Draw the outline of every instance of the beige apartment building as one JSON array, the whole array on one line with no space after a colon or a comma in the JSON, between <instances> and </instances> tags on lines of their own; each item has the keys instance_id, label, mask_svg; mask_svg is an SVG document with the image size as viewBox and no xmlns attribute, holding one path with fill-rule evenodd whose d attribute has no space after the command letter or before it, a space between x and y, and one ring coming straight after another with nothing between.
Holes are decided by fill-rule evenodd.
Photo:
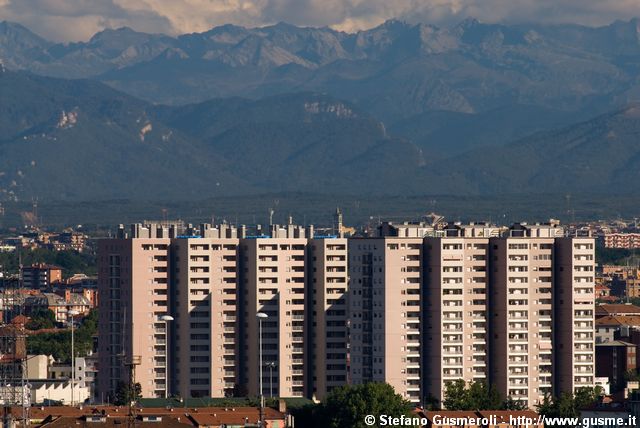
<instances>
[{"instance_id":1,"label":"beige apartment building","mask_svg":"<svg viewBox=\"0 0 640 428\"><path fill-rule=\"evenodd\" d=\"M255 314L260 313L266 314L268 318L262 320L262 341L263 361L264 365L273 364L272 368L263 367L263 389L261 393L265 396L300 397L305 396L305 387L311 381L305 369L310 364L309 355L305 348L308 344L305 335L310 315L305 305L306 283L306 251L307 241L304 228L294 226L280 234L272 234L272 238L245 239L241 241L244 273L242 286L244 302L242 306L246 341L244 347L246 382L250 395L259 395L259 359L260 321Z\"/></svg>"},{"instance_id":2,"label":"beige apartment building","mask_svg":"<svg viewBox=\"0 0 640 428\"><path fill-rule=\"evenodd\" d=\"M310 354L312 359L314 378L312 396L322 400L331 389L347 384L348 362L348 276L347 239L341 238L316 238L309 240L308 255L312 267L310 275L311 285L311 294L309 298L312 308L313 318Z\"/></svg>"},{"instance_id":3,"label":"beige apartment building","mask_svg":"<svg viewBox=\"0 0 640 428\"><path fill-rule=\"evenodd\" d=\"M425 283L423 291L424 317L424 325L423 329L425 349L430 350L424 354L424 381L425 395L443 402L446 383L459 379L466 382L477 381L488 382L488 320L487 322L489 279L488 265L489 261L489 238L498 235L499 229L482 224L472 225L453 225L441 233L439 237L425 237Z\"/></svg>"},{"instance_id":4,"label":"beige apartment building","mask_svg":"<svg viewBox=\"0 0 640 428\"><path fill-rule=\"evenodd\" d=\"M100 391L113 394L120 382L128 382L130 364L135 366L136 380L141 384L143 397L163 396L166 386L167 360L167 334L164 323L159 317L167 314L170 302L169 287L170 272L168 263L170 242L167 229L155 226L149 229L136 228L136 239L109 239L100 241L98 251L98 268L100 301L99 322L99 366L98 387Z\"/></svg>"},{"instance_id":5,"label":"beige apartment building","mask_svg":"<svg viewBox=\"0 0 640 428\"><path fill-rule=\"evenodd\" d=\"M555 237L562 236L563 230L550 225L512 228L505 237L491 239L490 244L490 261L491 279L489 300L490 304L491 357L490 361L491 381L502 395L523 402L530 408L541 402L546 394L553 394L553 326L552 321L553 299L553 263Z\"/></svg>"},{"instance_id":6,"label":"beige apartment building","mask_svg":"<svg viewBox=\"0 0 640 428\"><path fill-rule=\"evenodd\" d=\"M490 380L502 394L524 402L531 408L540 402L546 394L559 394L594 385L594 321L595 299L594 264L594 239L589 237L565 237L562 229L555 225L524 225L509 229L508 237L492 239L490 243L492 276L490 297L491 341Z\"/></svg>"},{"instance_id":7,"label":"beige apartment building","mask_svg":"<svg viewBox=\"0 0 640 428\"><path fill-rule=\"evenodd\" d=\"M249 237L245 227L239 229L226 225L214 227L203 225L198 232L191 228L181 237L175 228L133 225L129 238L109 239L100 241L100 294L107 297L101 301L100 344L101 367L99 384L101 393L113 394L120 382L128 382L130 370L125 363L135 358L135 375L145 397L162 397L177 394L183 397L223 397L232 395L236 386L246 387L250 394L258 394L259 348L259 326L256 314L260 311L268 316L262 322L263 364L263 392L265 396L299 397L316 395L321 398L332 388L347 383L347 244L345 239L330 237L311 238L314 230L292 225L274 226L264 235ZM174 320L162 319L169 314Z\"/></svg>"},{"instance_id":8,"label":"beige apartment building","mask_svg":"<svg viewBox=\"0 0 640 428\"><path fill-rule=\"evenodd\" d=\"M237 229L223 226L219 228L207 229L203 238L172 239L171 244L174 266L172 298L172 314L175 320L169 324L175 333L171 344L173 375L175 379L171 381L172 389L183 397L222 397L232 395L238 376L236 358L239 352L237 305L238 295L238 274L237 270L238 246Z\"/></svg>"},{"instance_id":9,"label":"beige apartment building","mask_svg":"<svg viewBox=\"0 0 640 428\"><path fill-rule=\"evenodd\" d=\"M557 281L556 286L554 318L555 316L555 335L557 350L555 357L556 377L556 392L573 392L580 387L593 386L595 379L595 319L595 271L594 240L590 238L577 238L561 238L556 240L556 252L555 269Z\"/></svg>"},{"instance_id":10,"label":"beige apartment building","mask_svg":"<svg viewBox=\"0 0 640 428\"><path fill-rule=\"evenodd\" d=\"M490 382L502 393L533 407L547 393L571 391L594 383L594 242L592 238L566 238L558 225L517 225L507 228L481 224L437 226L408 224L380 227L378 238L317 237L312 226L274 225L252 237L245 227L222 226L201 225L200 229L133 225L128 239L121 229L119 238L99 241L100 349L99 391L105 394L113 393L121 381L128 381L132 362L144 396L221 397L232 395L236 387L267 396L323 398L331 389L341 385L378 381L389 383L405 398L417 404L430 396L442 402L446 383L458 379ZM262 392L259 388L259 342L263 342ZM264 313L261 333L257 313Z\"/></svg>"},{"instance_id":11,"label":"beige apartment building","mask_svg":"<svg viewBox=\"0 0 640 428\"><path fill-rule=\"evenodd\" d=\"M420 402L423 395L421 384L422 375L421 332L421 303L423 238L382 237L366 239L350 239L348 244L349 258L350 366L351 383L358 384L372 381L389 383L403 397L415 403Z\"/></svg>"},{"instance_id":12,"label":"beige apartment building","mask_svg":"<svg viewBox=\"0 0 640 428\"><path fill-rule=\"evenodd\" d=\"M271 227L270 238L241 239L243 267L242 279L245 338L244 354L246 381L250 395L259 393L259 355L260 321L255 315L260 312L268 316L262 320L263 379L262 392L266 396L322 398L334 387L347 383L347 240L342 238L313 236L313 228L306 229L300 226Z\"/></svg>"}]
</instances>

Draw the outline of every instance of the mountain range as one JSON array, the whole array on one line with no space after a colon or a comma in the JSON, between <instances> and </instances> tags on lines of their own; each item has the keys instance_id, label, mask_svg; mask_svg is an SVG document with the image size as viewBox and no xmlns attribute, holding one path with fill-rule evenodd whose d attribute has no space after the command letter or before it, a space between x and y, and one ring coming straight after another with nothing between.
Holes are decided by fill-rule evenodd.
<instances>
[{"instance_id":1,"label":"mountain range","mask_svg":"<svg viewBox=\"0 0 640 428\"><path fill-rule=\"evenodd\" d=\"M206 32L174 36L140 33L127 28L101 31L86 42L60 44L45 40L19 24L0 22L0 188L4 199L38 197L77 200L143 196L152 199L191 199L221 195L247 195L273 191L312 191L332 193L429 194L440 193L485 194L549 191L572 192L635 192L640 148L637 139L640 123L640 19L600 27L484 24L470 18L450 28L391 21L373 29L352 34L325 28L302 28L282 23L260 29L225 25Z\"/></svg>"}]
</instances>

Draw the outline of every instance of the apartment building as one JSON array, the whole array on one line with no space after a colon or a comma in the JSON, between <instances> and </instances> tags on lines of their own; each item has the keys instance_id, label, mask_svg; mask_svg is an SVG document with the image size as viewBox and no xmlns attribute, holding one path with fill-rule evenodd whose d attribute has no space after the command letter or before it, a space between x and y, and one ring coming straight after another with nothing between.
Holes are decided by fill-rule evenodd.
<instances>
[{"instance_id":1,"label":"apartment building","mask_svg":"<svg viewBox=\"0 0 640 428\"><path fill-rule=\"evenodd\" d=\"M167 359L167 335L165 323L160 318L167 314L170 303L169 287L170 275L168 259L170 243L167 229L154 226L146 229L136 228L133 239L111 239L99 241L98 254L99 294L99 365L98 386L100 391L113 394L121 381L128 383L131 365L135 367L136 381L140 383L143 397L163 396L166 389Z\"/></svg>"},{"instance_id":2,"label":"apartment building","mask_svg":"<svg viewBox=\"0 0 640 428\"><path fill-rule=\"evenodd\" d=\"M502 395L523 402L530 408L541 402L546 394L553 394L553 323L552 319L553 301L554 240L563 234L563 229L553 226L519 226L511 229L505 237L491 239L489 255L490 282L489 311L491 341L490 380Z\"/></svg>"},{"instance_id":3,"label":"apartment building","mask_svg":"<svg viewBox=\"0 0 640 428\"><path fill-rule=\"evenodd\" d=\"M603 238L605 247L608 248L614 248L635 249L640 248L640 233L606 233Z\"/></svg>"},{"instance_id":4,"label":"apartment building","mask_svg":"<svg viewBox=\"0 0 640 428\"><path fill-rule=\"evenodd\" d=\"M21 267L21 274L23 282L25 288L34 289L40 289L42 290L51 288L55 285L60 285L62 282L62 268L57 266L41 263L37 263L30 266Z\"/></svg>"},{"instance_id":5,"label":"apartment building","mask_svg":"<svg viewBox=\"0 0 640 428\"><path fill-rule=\"evenodd\" d=\"M312 359L313 387L312 395L321 400L334 388L348 384L348 308L347 304L348 294L348 275L347 239L341 238L328 238L316 237L309 240L308 253L311 268L310 277L311 292L308 302L312 307L310 311L313 315L310 354Z\"/></svg>"},{"instance_id":6,"label":"apartment building","mask_svg":"<svg viewBox=\"0 0 640 428\"><path fill-rule=\"evenodd\" d=\"M594 251L592 238L566 238L559 225L514 225L511 229L483 224L451 224L434 229L423 225L379 228L378 237L345 239L338 236L317 236L313 229L287 224L248 232L246 227L216 226L187 227L184 231L153 225L132 227L129 238L108 239L99 242L100 332L100 392L113 392L120 381L128 381L132 362L145 397L179 394L184 397L229 397L238 386L253 395L323 398L334 387L371 381L388 382L405 398L417 404L430 396L442 402L447 381L489 381L502 393L533 407L548 393L556 394L593 384ZM263 357L262 387L260 391L260 349Z\"/></svg>"},{"instance_id":7,"label":"apartment building","mask_svg":"<svg viewBox=\"0 0 640 428\"><path fill-rule=\"evenodd\" d=\"M468 382L475 381L488 382L488 356L487 295L489 287L488 264L489 260L488 249L490 236L498 236L498 229L480 225L459 226L453 225L442 232L441 236L425 238L425 280L422 294L424 321L423 333L425 349L429 349L424 356L424 390L427 397L444 400L445 383L460 379Z\"/></svg>"},{"instance_id":8,"label":"apartment building","mask_svg":"<svg viewBox=\"0 0 640 428\"><path fill-rule=\"evenodd\" d=\"M170 328L174 331L172 351L171 367L175 367L171 390L183 397L223 397L232 395L238 381L237 356L240 351L238 317L238 260L239 242L236 229L223 225L219 228L207 229L202 238L176 238L171 241L173 271L171 315L175 318Z\"/></svg>"},{"instance_id":9,"label":"apartment building","mask_svg":"<svg viewBox=\"0 0 640 428\"><path fill-rule=\"evenodd\" d=\"M241 243L242 251L242 290L244 301L242 308L245 340L244 349L245 382L248 387L249 394L256 395L261 393L265 396L302 397L308 395L305 389L310 383L309 375L305 369L311 363L309 354L306 349L308 345L305 333L309 327L309 314L305 305L307 274L306 269L306 251L307 241L304 228L292 225L283 231L274 228L270 237L262 237L243 239ZM260 338L262 343L263 372L262 383L263 391L259 390L259 349ZM266 314L267 318L257 318L258 313Z\"/></svg>"},{"instance_id":10,"label":"apartment building","mask_svg":"<svg viewBox=\"0 0 640 428\"><path fill-rule=\"evenodd\" d=\"M595 271L594 241L590 238L560 238L555 241L556 257L555 263L556 287L554 316L555 320L554 330L557 349L555 360L556 393L576 391L579 387L593 386L595 374Z\"/></svg>"},{"instance_id":11,"label":"apartment building","mask_svg":"<svg viewBox=\"0 0 640 428\"><path fill-rule=\"evenodd\" d=\"M348 244L349 258L350 368L351 383L359 384L371 381L386 382L405 398L415 403L420 402L423 395L421 384L422 375L421 332L421 297L423 246L423 238L382 237L380 238L350 239Z\"/></svg>"},{"instance_id":12,"label":"apartment building","mask_svg":"<svg viewBox=\"0 0 640 428\"><path fill-rule=\"evenodd\" d=\"M313 229L290 225L272 226L267 235L248 236L246 228L237 229L227 225L213 227L206 225L181 231L174 228L134 225L127 239L122 229L119 239L102 240L99 245L101 299L100 345L101 367L109 367L100 373L100 392L113 393L120 382L128 382L131 362L135 365L136 382L141 382L144 397L160 397L177 394L183 397L223 397L232 395L237 387L246 387L250 394L259 394L259 343L262 338L263 364L263 395L288 397L323 396L332 388L347 383L347 241L336 237L313 237ZM257 316L259 312L267 315L262 320L262 330Z\"/></svg>"}]
</instances>

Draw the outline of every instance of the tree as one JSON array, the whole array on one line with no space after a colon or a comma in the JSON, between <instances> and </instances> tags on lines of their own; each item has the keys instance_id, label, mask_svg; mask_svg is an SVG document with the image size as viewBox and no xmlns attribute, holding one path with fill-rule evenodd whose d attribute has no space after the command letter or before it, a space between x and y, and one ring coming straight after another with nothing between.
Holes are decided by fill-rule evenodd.
<instances>
[{"instance_id":1,"label":"tree","mask_svg":"<svg viewBox=\"0 0 640 428\"><path fill-rule=\"evenodd\" d=\"M580 410L588 407L594 404L604 392L600 386L594 388L588 387L579 388L574 394L567 392L563 393L558 397L545 396L543 402L536 406L538 413L547 417L565 417L567 418L578 417Z\"/></svg>"},{"instance_id":2,"label":"tree","mask_svg":"<svg viewBox=\"0 0 640 428\"><path fill-rule=\"evenodd\" d=\"M403 415L409 416L412 408L411 404L396 393L392 387L385 383L368 383L360 385L340 387L332 390L317 410L316 426L326 428L367 428L365 421L365 416L374 415L377 421L380 415L388 415L394 417L399 417Z\"/></svg>"},{"instance_id":3,"label":"tree","mask_svg":"<svg viewBox=\"0 0 640 428\"><path fill-rule=\"evenodd\" d=\"M39 248L37 249L21 249L8 253L0 253L0 265L9 273L19 273L20 258L23 265L26 266L36 263L40 263L53 264L59 266L63 269L63 276L68 277L76 273L83 273L90 276L97 274L97 260L95 255L86 252L80 253L73 250L68 250L58 251L49 249Z\"/></svg>"},{"instance_id":4,"label":"tree","mask_svg":"<svg viewBox=\"0 0 640 428\"><path fill-rule=\"evenodd\" d=\"M592 405L598 401L599 397L603 395L603 389L599 386L594 387L582 387L577 389L574 395L575 406L577 410L583 409L588 407Z\"/></svg>"},{"instance_id":5,"label":"tree","mask_svg":"<svg viewBox=\"0 0 640 428\"><path fill-rule=\"evenodd\" d=\"M452 382L447 383L445 387L445 397L443 401L443 406L448 410L498 410L503 409L505 403L495 387L489 385L485 382L478 381L467 384L461 378Z\"/></svg>"},{"instance_id":6,"label":"tree","mask_svg":"<svg viewBox=\"0 0 640 428\"><path fill-rule=\"evenodd\" d=\"M127 382L120 381L117 388L115 392L114 404L119 405L128 405L132 402L140 400L142 397L142 392L140 383L135 383L132 389Z\"/></svg>"},{"instance_id":7,"label":"tree","mask_svg":"<svg viewBox=\"0 0 640 428\"><path fill-rule=\"evenodd\" d=\"M50 329L56 327L56 320L54 312L46 308L36 308L31 312L30 317L30 321L25 324L25 327L30 330Z\"/></svg>"},{"instance_id":8,"label":"tree","mask_svg":"<svg viewBox=\"0 0 640 428\"><path fill-rule=\"evenodd\" d=\"M71 359L71 334L70 330L53 333L42 333L27 336L27 350L30 355L52 355L57 361L70 363ZM74 333L75 335L74 341L76 356L86 356L93 348L93 338L97 333L97 328L98 310L92 310L81 322L81 323Z\"/></svg>"},{"instance_id":9,"label":"tree","mask_svg":"<svg viewBox=\"0 0 640 428\"><path fill-rule=\"evenodd\" d=\"M467 401L467 395L466 384L463 379L458 379L451 382L447 382L445 385L444 399L442 403L444 407L449 410L468 410L469 404Z\"/></svg>"},{"instance_id":10,"label":"tree","mask_svg":"<svg viewBox=\"0 0 640 428\"><path fill-rule=\"evenodd\" d=\"M554 417L557 416L555 406L554 399L551 395L547 393L540 404L536 405L537 412L542 415L550 417Z\"/></svg>"},{"instance_id":11,"label":"tree","mask_svg":"<svg viewBox=\"0 0 640 428\"><path fill-rule=\"evenodd\" d=\"M511 397L507 397L507 399L503 401L502 406L501 406L503 410L513 410L511 411L527 410L527 407L524 401L516 400L515 400Z\"/></svg>"}]
</instances>

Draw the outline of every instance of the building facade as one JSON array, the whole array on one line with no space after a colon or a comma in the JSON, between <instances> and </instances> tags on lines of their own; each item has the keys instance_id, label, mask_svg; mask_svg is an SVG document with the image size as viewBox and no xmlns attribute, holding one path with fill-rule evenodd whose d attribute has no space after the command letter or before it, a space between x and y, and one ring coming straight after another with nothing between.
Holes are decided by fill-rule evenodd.
<instances>
[{"instance_id":1,"label":"building facade","mask_svg":"<svg viewBox=\"0 0 640 428\"><path fill-rule=\"evenodd\" d=\"M120 382L128 382L133 369L145 397L176 395L183 397L224 397L244 393L259 394L259 346L262 342L263 366L262 393L266 396L302 397L315 395L321 398L332 388L347 383L347 241L336 236L313 238L313 229L291 225L272 226L267 235L249 236L246 230L224 225L213 227L204 224L198 231L191 229L181 236L177 230L152 225L145 227L135 224L127 238L121 230L119 239L102 240L99 244L100 342L100 359L99 390L112 395ZM260 323L256 313L267 315Z\"/></svg>"},{"instance_id":2,"label":"building facade","mask_svg":"<svg viewBox=\"0 0 640 428\"><path fill-rule=\"evenodd\" d=\"M555 276L554 313L554 332L557 349L554 360L556 387L556 393L565 392L574 392L581 387L593 386L595 379L595 259L594 240L590 238L563 238L556 239L554 272Z\"/></svg>"},{"instance_id":3,"label":"building facade","mask_svg":"<svg viewBox=\"0 0 640 428\"><path fill-rule=\"evenodd\" d=\"M40 263L29 266L22 267L21 272L23 283L25 288L43 290L52 288L54 285L62 283L62 268L57 266Z\"/></svg>"},{"instance_id":4,"label":"building facade","mask_svg":"<svg viewBox=\"0 0 640 428\"><path fill-rule=\"evenodd\" d=\"M167 337L166 324L160 318L168 313L171 297L169 293L169 252L170 242L167 229L140 230L132 239L109 239L99 241L98 271L99 275L99 363L98 390L106 395L114 394L121 382L128 384L131 370L135 370L136 382L140 383L143 397L163 396L166 389L167 359Z\"/></svg>"},{"instance_id":5,"label":"building facade","mask_svg":"<svg viewBox=\"0 0 640 428\"><path fill-rule=\"evenodd\" d=\"M422 395L421 381L422 377L421 328L421 293L423 257L423 238L412 238L381 237L368 239L349 239L349 281L350 355L350 375L352 383L359 384L373 381L389 383L403 397L413 402L420 402Z\"/></svg>"},{"instance_id":6,"label":"building facade","mask_svg":"<svg viewBox=\"0 0 640 428\"><path fill-rule=\"evenodd\" d=\"M488 382L488 349L487 345L488 323L487 293L489 289L488 256L489 237L498 232L494 230L482 231L474 227L466 228L455 227L446 231L445 236L425 238L425 284L422 294L425 307L424 314L425 324L423 330L425 347L431 351L425 354L425 394L441 402L444 398L445 383L462 378L465 382L478 381Z\"/></svg>"},{"instance_id":7,"label":"building facade","mask_svg":"<svg viewBox=\"0 0 640 428\"><path fill-rule=\"evenodd\" d=\"M132 367L146 397L162 397L166 394L184 397L221 397L240 394L321 399L334 387L371 381L388 382L405 398L417 404L431 398L441 402L448 382L457 380L489 382L500 392L533 408L547 394L557 394L594 384L594 241L587 237L565 237L560 226L519 224L509 228L480 224L452 224L442 227L381 227L377 236L345 239L339 236L317 236L312 228L289 224L249 233L245 227L201 225L200 230L134 225L130 237L104 240L99 244L100 342L99 392L112 393L120 382L128 381Z\"/></svg>"}]
</instances>

